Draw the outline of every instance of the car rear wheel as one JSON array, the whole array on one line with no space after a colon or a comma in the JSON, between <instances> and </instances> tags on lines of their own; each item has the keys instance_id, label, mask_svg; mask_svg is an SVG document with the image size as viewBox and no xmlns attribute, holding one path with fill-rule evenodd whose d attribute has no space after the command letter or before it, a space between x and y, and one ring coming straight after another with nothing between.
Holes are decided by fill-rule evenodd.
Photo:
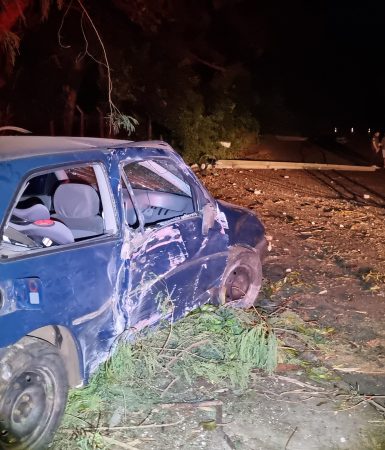
<instances>
[{"instance_id":1,"label":"car rear wheel","mask_svg":"<svg viewBox=\"0 0 385 450\"><path fill-rule=\"evenodd\" d=\"M262 266L260 256L258 252L238 247L231 249L227 266L224 274L220 292L220 300L222 304L226 304L237 307L244 308L249 308L254 305L261 287L262 281Z\"/></svg>"},{"instance_id":2,"label":"car rear wheel","mask_svg":"<svg viewBox=\"0 0 385 450\"><path fill-rule=\"evenodd\" d=\"M1 360L0 369L0 449L15 450L39 450L47 446L60 423L66 404L68 392L68 382L65 367L58 351L55 346L36 338L26 337L8 349Z\"/></svg>"}]
</instances>

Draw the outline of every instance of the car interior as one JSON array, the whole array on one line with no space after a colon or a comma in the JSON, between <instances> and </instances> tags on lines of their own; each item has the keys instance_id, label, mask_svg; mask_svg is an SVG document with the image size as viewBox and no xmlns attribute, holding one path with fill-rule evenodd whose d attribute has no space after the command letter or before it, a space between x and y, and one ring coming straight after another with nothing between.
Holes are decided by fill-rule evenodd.
<instances>
[{"instance_id":1,"label":"car interior","mask_svg":"<svg viewBox=\"0 0 385 450\"><path fill-rule=\"evenodd\" d=\"M68 244L104 235L117 230L116 219L105 175L99 164L90 164L37 175L28 181L21 194L4 231L3 243L12 244L10 254L28 249ZM131 187L131 195L122 180L123 201L127 224L133 228L139 227L138 208L144 221L144 226L149 226L194 212L194 203L190 187L174 168L165 167L154 161L143 161L126 164L124 171ZM135 208L131 196L135 198Z\"/></svg>"},{"instance_id":2,"label":"car interior","mask_svg":"<svg viewBox=\"0 0 385 450\"><path fill-rule=\"evenodd\" d=\"M138 208L141 212L144 220L144 226L152 225L194 212L194 204L190 186L184 181L181 175L170 172L169 167L166 168L160 165L160 162L150 161L142 161L128 164L123 168L131 187ZM124 190L123 194L127 223L132 226L137 223L137 218L133 203L127 190Z\"/></svg>"},{"instance_id":3,"label":"car interior","mask_svg":"<svg viewBox=\"0 0 385 450\"><path fill-rule=\"evenodd\" d=\"M142 213L145 226L154 224L177 217L192 213L194 212L192 198L185 196L172 193L152 191L141 189L132 189L139 209ZM131 199L127 191L123 193L127 222L130 226L134 226L137 221L137 215Z\"/></svg>"},{"instance_id":4,"label":"car interior","mask_svg":"<svg viewBox=\"0 0 385 450\"><path fill-rule=\"evenodd\" d=\"M3 242L7 242L19 246L31 248L38 247L49 247L53 245L62 245L102 235L106 232L102 206L96 174L93 165L63 169L57 171L35 176L29 180L12 212L8 225L4 232Z\"/></svg>"}]
</instances>

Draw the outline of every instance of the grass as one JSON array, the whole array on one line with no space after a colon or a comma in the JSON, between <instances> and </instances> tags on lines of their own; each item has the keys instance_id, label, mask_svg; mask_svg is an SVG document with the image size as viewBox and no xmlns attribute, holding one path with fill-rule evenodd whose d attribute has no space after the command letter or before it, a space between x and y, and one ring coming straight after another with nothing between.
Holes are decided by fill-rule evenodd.
<instances>
[{"instance_id":1,"label":"grass","mask_svg":"<svg viewBox=\"0 0 385 450\"><path fill-rule=\"evenodd\" d=\"M357 272L357 276L361 283L364 289L370 291L377 291L381 289L385 283L385 273L379 272L369 267L366 267L361 269Z\"/></svg>"},{"instance_id":2,"label":"grass","mask_svg":"<svg viewBox=\"0 0 385 450\"><path fill-rule=\"evenodd\" d=\"M262 291L263 296L268 299L273 299L276 295L281 294L283 290L288 290L291 294L294 292L301 291L309 287L303 280L301 276L300 272L294 271L293 272L289 272L286 276L274 282L266 280L263 286Z\"/></svg>"},{"instance_id":3,"label":"grass","mask_svg":"<svg viewBox=\"0 0 385 450\"><path fill-rule=\"evenodd\" d=\"M217 386L231 386L242 389L247 387L253 369L260 368L271 374L277 363L277 340L269 324L254 310L245 311L223 307L204 306L174 324L155 330L144 332L132 343L122 343L108 362L102 365L85 388L71 391L65 417L54 444L55 449L82 449L107 448L103 440L103 436L98 433L98 427L127 422L128 418L137 411L149 411L160 403L170 401L192 401L192 391L185 388L194 384L195 380ZM95 433L91 436L82 432L83 427L95 429ZM196 392L193 400L200 400L201 393Z\"/></svg>"},{"instance_id":4,"label":"grass","mask_svg":"<svg viewBox=\"0 0 385 450\"><path fill-rule=\"evenodd\" d=\"M279 327L283 329L294 331L299 333L308 344L316 346L320 344L326 344L331 335L334 331L334 328L330 327L318 327L314 325L311 325L303 320L296 312L290 310L286 310L278 316L270 318L271 324L275 327Z\"/></svg>"},{"instance_id":5,"label":"grass","mask_svg":"<svg viewBox=\"0 0 385 450\"><path fill-rule=\"evenodd\" d=\"M381 272L371 267L361 267L357 270L354 270L352 267L345 259L338 255L334 255L334 261L337 266L346 271L357 278L362 287L365 291L369 291L373 292L378 291L384 288L385 282L385 272Z\"/></svg>"},{"instance_id":6,"label":"grass","mask_svg":"<svg viewBox=\"0 0 385 450\"><path fill-rule=\"evenodd\" d=\"M338 381L340 378L335 372L322 365L322 359L331 349L332 343L331 339L335 330L331 327L320 327L304 321L295 311L285 310L278 316L270 317L270 324L280 337L280 348L283 350L280 353L281 362L297 365L303 370L310 379L321 383L327 381ZM313 352L316 356L312 362L305 360L301 355L306 352ZM290 345L284 345L289 339Z\"/></svg>"},{"instance_id":7,"label":"grass","mask_svg":"<svg viewBox=\"0 0 385 450\"><path fill-rule=\"evenodd\" d=\"M360 442L357 443L356 449L363 450L385 450L385 438L383 430L383 426L381 423L381 429L377 429L372 426L370 431L366 431Z\"/></svg>"}]
</instances>

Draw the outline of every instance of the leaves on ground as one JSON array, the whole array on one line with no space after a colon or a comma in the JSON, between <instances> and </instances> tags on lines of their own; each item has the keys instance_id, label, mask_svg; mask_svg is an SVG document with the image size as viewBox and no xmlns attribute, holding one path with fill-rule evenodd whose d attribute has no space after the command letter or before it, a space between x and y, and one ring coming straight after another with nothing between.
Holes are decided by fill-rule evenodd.
<instances>
[{"instance_id":1,"label":"leaves on ground","mask_svg":"<svg viewBox=\"0 0 385 450\"><path fill-rule=\"evenodd\" d=\"M253 369L260 368L271 374L277 363L277 340L271 327L256 310L245 311L236 309L206 305L195 311L176 323L143 333L132 343L126 342L121 344L108 362L101 366L90 382L85 388L71 392L63 427L73 431L74 436L84 427L94 427L122 421L131 412L148 410L167 400L180 401L191 400L184 395L185 388L199 378L203 382L220 386L232 386L242 390L247 387ZM59 438L56 449L76 448L73 441L68 439L68 433L66 430ZM87 434L76 440L78 448L98 448L96 437L91 445Z\"/></svg>"}]
</instances>

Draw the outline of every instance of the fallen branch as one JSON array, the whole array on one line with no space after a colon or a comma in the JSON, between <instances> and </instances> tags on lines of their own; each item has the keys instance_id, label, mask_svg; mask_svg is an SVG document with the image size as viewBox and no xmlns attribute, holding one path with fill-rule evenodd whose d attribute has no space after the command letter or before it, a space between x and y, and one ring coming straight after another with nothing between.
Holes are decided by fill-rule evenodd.
<instances>
[{"instance_id":1,"label":"fallen branch","mask_svg":"<svg viewBox=\"0 0 385 450\"><path fill-rule=\"evenodd\" d=\"M192 53L190 53L190 56L198 62L220 72L224 73L226 72L226 68L217 64L209 62Z\"/></svg>"},{"instance_id":2,"label":"fallen branch","mask_svg":"<svg viewBox=\"0 0 385 450\"><path fill-rule=\"evenodd\" d=\"M167 392L174 384L176 382L179 380L179 377L177 377L173 379L166 387L161 394L161 397L165 395Z\"/></svg>"},{"instance_id":3,"label":"fallen branch","mask_svg":"<svg viewBox=\"0 0 385 450\"><path fill-rule=\"evenodd\" d=\"M166 349L172 334L173 329L174 317L174 313L175 307L173 302L171 300L172 309L170 323L169 331L167 335L167 337L161 349L158 354L159 357L165 349ZM169 295L167 287L166 285L167 293L168 297L171 298L170 293Z\"/></svg>"},{"instance_id":4,"label":"fallen branch","mask_svg":"<svg viewBox=\"0 0 385 450\"><path fill-rule=\"evenodd\" d=\"M309 336L305 335L304 334L294 330L288 329L283 328L273 327L273 331L276 332L276 331L284 333L286 333L294 335L300 340L306 344L312 351L318 351L314 346L310 345L309 340Z\"/></svg>"},{"instance_id":5,"label":"fallen branch","mask_svg":"<svg viewBox=\"0 0 385 450\"><path fill-rule=\"evenodd\" d=\"M382 413L385 413L385 407L384 407L377 402L372 399L366 399L363 401L365 401L371 405L378 410L382 411Z\"/></svg>"},{"instance_id":6,"label":"fallen branch","mask_svg":"<svg viewBox=\"0 0 385 450\"><path fill-rule=\"evenodd\" d=\"M275 376L276 379L290 383L292 383L305 388L305 387L311 389L315 391L323 390L323 388L317 387L312 385L308 383L302 382L298 380L288 377L284 376L276 375Z\"/></svg>"},{"instance_id":7,"label":"fallen branch","mask_svg":"<svg viewBox=\"0 0 385 450\"><path fill-rule=\"evenodd\" d=\"M173 364L181 357L183 353L187 352L192 349L200 346L201 345L209 343L209 341L208 339L204 339L204 340L199 341L192 344L186 348L181 350L175 357L168 362L166 367L168 368L169 367Z\"/></svg>"},{"instance_id":8,"label":"fallen branch","mask_svg":"<svg viewBox=\"0 0 385 450\"><path fill-rule=\"evenodd\" d=\"M287 395L297 394L304 395L312 395L310 396L319 395L324 395L326 394L325 391L307 391L296 389L298 390L286 391L282 392L278 394L275 394L276 396L281 397Z\"/></svg>"},{"instance_id":9,"label":"fallen branch","mask_svg":"<svg viewBox=\"0 0 385 450\"><path fill-rule=\"evenodd\" d=\"M236 450L237 447L236 446L228 435L222 430L221 430L223 437L228 446L233 450Z\"/></svg>"},{"instance_id":10,"label":"fallen branch","mask_svg":"<svg viewBox=\"0 0 385 450\"><path fill-rule=\"evenodd\" d=\"M335 366L331 369L338 371L346 373L353 373L374 374L385 374L385 370L371 371L366 371L358 367L347 367L347 368Z\"/></svg>"},{"instance_id":11,"label":"fallen branch","mask_svg":"<svg viewBox=\"0 0 385 450\"><path fill-rule=\"evenodd\" d=\"M182 402L166 403L158 404L157 406L163 409L165 409L177 407L181 407L189 409L195 408L199 408L214 407L223 406L223 402L220 400L206 400L208 401L194 402Z\"/></svg>"},{"instance_id":12,"label":"fallen branch","mask_svg":"<svg viewBox=\"0 0 385 450\"><path fill-rule=\"evenodd\" d=\"M290 441L294 435L297 430L298 427L296 426L290 435L288 439L284 448L286 450L287 450L288 445Z\"/></svg>"},{"instance_id":13,"label":"fallen branch","mask_svg":"<svg viewBox=\"0 0 385 450\"><path fill-rule=\"evenodd\" d=\"M122 426L110 427L106 426L102 427L96 427L82 428L82 431L90 432L95 431L109 431L114 432L114 431L134 429L151 428L158 428L175 426L183 422L184 418L181 419L175 422L159 424L146 424L142 425ZM76 431L72 428L62 428L61 431L71 432Z\"/></svg>"}]
</instances>

